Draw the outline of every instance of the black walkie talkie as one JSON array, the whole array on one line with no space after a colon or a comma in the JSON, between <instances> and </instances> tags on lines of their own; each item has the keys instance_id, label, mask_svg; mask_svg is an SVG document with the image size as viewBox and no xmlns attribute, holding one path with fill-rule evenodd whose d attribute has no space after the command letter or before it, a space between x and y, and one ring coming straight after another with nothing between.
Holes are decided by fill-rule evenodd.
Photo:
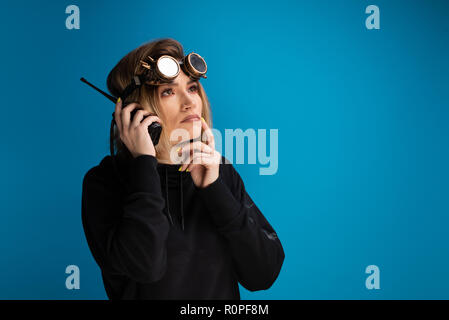
<instances>
[{"instance_id":1,"label":"black walkie talkie","mask_svg":"<svg viewBox=\"0 0 449 320\"><path fill-rule=\"evenodd\" d=\"M161 134L162 128L161 124L157 122L154 122L148 126L148 132L152 140L154 147L158 144ZM118 98L116 98L108 94L90 83L84 78L79 79L83 82L87 84L96 90L101 93L115 104L117 103ZM139 109L134 109L130 114L130 120L131 122L135 114ZM115 124L115 122L114 113L113 111L112 116ZM128 103L127 104L123 104L122 108L124 108ZM144 119L151 115L147 115L142 119Z\"/></svg>"},{"instance_id":2,"label":"black walkie talkie","mask_svg":"<svg viewBox=\"0 0 449 320\"><path fill-rule=\"evenodd\" d=\"M148 132L152 140L154 147L158 144L160 137L162 129L162 128L161 124L157 122L152 122L148 127ZM134 109L130 114L130 123L133 119L135 114L139 109ZM145 115L142 120L142 121L147 117L156 114L148 114L150 115ZM121 107L124 107L128 104L125 104ZM113 116L114 118L114 114L113 112Z\"/></svg>"}]
</instances>

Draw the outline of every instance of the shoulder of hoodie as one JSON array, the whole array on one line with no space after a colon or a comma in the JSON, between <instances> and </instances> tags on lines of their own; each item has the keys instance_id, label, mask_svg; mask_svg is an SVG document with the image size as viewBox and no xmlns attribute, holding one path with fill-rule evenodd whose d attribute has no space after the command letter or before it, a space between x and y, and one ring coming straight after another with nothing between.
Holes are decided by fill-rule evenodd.
<instances>
[{"instance_id":1,"label":"shoulder of hoodie","mask_svg":"<svg viewBox=\"0 0 449 320\"><path fill-rule=\"evenodd\" d=\"M112 174L111 176L112 168L112 159L110 155L106 155L100 162L100 163L89 169L84 176L83 181L83 185L87 183L101 182L106 183L111 182Z\"/></svg>"}]
</instances>

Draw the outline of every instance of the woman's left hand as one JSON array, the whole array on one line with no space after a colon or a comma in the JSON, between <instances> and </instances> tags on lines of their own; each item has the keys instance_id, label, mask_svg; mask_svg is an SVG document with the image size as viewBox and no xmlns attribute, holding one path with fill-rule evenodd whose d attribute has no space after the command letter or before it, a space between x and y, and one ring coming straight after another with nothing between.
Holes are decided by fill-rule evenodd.
<instances>
[{"instance_id":1,"label":"woman's left hand","mask_svg":"<svg viewBox=\"0 0 449 320\"><path fill-rule=\"evenodd\" d=\"M202 128L206 135L206 143L200 141L196 141L182 147L178 152L178 154L184 153L190 151L189 156L181 167L180 171L188 170L191 174L192 180L197 187L204 188L208 186L218 178L219 174L219 167L221 160L221 154L215 150L215 146L214 137L211 130L205 121L206 120L201 119Z\"/></svg>"}]
</instances>

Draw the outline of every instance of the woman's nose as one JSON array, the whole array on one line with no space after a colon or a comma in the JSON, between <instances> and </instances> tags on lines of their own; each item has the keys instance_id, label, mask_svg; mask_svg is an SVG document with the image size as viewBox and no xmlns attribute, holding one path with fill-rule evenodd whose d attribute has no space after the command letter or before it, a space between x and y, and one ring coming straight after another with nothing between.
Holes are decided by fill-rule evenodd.
<instances>
[{"instance_id":1,"label":"woman's nose","mask_svg":"<svg viewBox=\"0 0 449 320\"><path fill-rule=\"evenodd\" d=\"M181 104L183 109L187 109L192 107L193 105L193 100L189 97L187 95L183 95L185 96L182 99L182 100Z\"/></svg>"}]
</instances>

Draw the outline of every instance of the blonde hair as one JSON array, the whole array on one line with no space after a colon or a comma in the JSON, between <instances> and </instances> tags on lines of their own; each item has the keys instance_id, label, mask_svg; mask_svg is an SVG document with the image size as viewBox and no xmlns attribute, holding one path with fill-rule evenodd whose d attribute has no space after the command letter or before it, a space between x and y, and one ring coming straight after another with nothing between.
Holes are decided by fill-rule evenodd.
<instances>
[{"instance_id":1,"label":"blonde hair","mask_svg":"<svg viewBox=\"0 0 449 320\"><path fill-rule=\"evenodd\" d=\"M163 38L146 43L133 50L123 57L109 73L107 79L107 87L110 93L116 97L120 96L124 90L131 82L133 76L142 72L140 61L145 59L149 56L156 60L163 55L170 55L179 61L185 56L182 45L177 41L171 38ZM136 102L140 104L144 109L154 113L164 121L161 111L157 90L157 86L146 84L137 89L128 97L124 103ZM199 88L198 92L202 101L202 116L210 128L212 128L212 118L210 104L202 84L198 81ZM132 156L129 151L120 139L118 128L114 127L113 142L117 151L117 155L128 157ZM157 159L163 150L169 152L171 146L168 134L163 127L159 143L155 147Z\"/></svg>"}]
</instances>

